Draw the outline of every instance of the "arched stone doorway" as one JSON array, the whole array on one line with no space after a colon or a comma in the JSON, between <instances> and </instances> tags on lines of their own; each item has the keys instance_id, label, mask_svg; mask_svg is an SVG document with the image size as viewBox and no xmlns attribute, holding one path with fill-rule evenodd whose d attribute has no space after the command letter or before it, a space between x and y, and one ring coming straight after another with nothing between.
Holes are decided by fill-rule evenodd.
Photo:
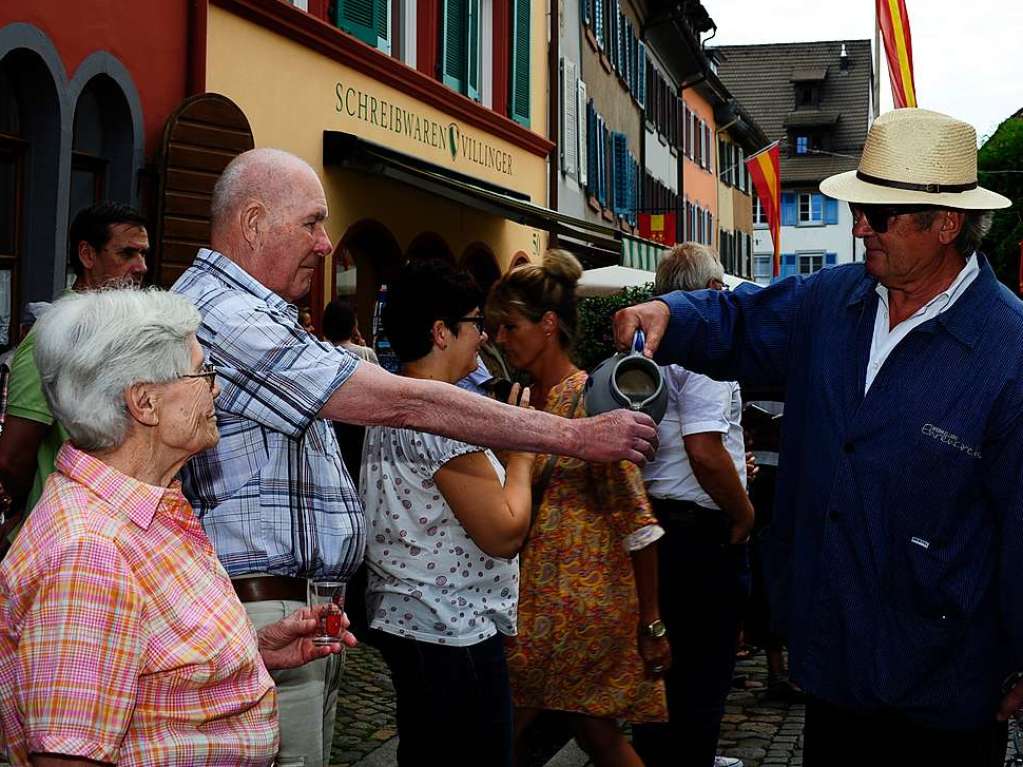
<instances>
[{"instance_id":1,"label":"arched stone doorway","mask_svg":"<svg viewBox=\"0 0 1023 767\"><path fill-rule=\"evenodd\" d=\"M60 95L50 66L35 50L15 48L4 55L0 47L0 351L20 341L23 303L29 300L50 300L55 293L57 280L55 255L65 237L58 236L62 217L58 215L62 110Z\"/></svg>"},{"instance_id":2,"label":"arched stone doorway","mask_svg":"<svg viewBox=\"0 0 1023 767\"><path fill-rule=\"evenodd\" d=\"M434 258L444 260L454 266L455 262L454 253L444 238L436 232L429 231L418 234L410 244L406 252L406 259L409 260Z\"/></svg>"},{"instance_id":3,"label":"arched stone doorway","mask_svg":"<svg viewBox=\"0 0 1023 767\"><path fill-rule=\"evenodd\" d=\"M351 225L340 240L334 252L333 261L335 271L334 294L345 298L351 302L355 308L359 328L367 343L374 344L375 325L377 301L381 286L393 281L404 261L400 247L395 237L385 225L373 219L363 219Z\"/></svg>"},{"instance_id":4,"label":"arched stone doorway","mask_svg":"<svg viewBox=\"0 0 1023 767\"><path fill-rule=\"evenodd\" d=\"M520 250L514 254L507 271L511 271L513 269L531 262L529 256L524 251Z\"/></svg>"},{"instance_id":5,"label":"arched stone doorway","mask_svg":"<svg viewBox=\"0 0 1023 767\"><path fill-rule=\"evenodd\" d=\"M490 287L500 278L501 273L492 250L485 243L477 242L468 246L462 256L459 266L472 276L485 296L489 293Z\"/></svg>"}]
</instances>

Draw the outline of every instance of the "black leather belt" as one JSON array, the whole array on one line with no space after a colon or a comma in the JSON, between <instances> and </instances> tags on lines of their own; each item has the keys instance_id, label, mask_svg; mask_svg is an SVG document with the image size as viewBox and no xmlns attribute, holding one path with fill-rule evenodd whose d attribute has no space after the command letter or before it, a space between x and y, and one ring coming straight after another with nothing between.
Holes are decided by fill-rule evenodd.
<instances>
[{"instance_id":1,"label":"black leather belt","mask_svg":"<svg viewBox=\"0 0 1023 767\"><path fill-rule=\"evenodd\" d=\"M264 601L288 601L307 602L307 580L302 578L288 576L267 575L261 576L231 579L232 584L241 603Z\"/></svg>"}]
</instances>

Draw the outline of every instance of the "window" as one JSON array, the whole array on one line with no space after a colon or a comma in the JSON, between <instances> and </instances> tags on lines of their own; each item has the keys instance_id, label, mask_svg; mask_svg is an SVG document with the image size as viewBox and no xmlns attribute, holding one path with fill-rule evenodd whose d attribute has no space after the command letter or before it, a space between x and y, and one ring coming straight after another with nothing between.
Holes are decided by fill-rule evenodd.
<instances>
[{"instance_id":1,"label":"window","mask_svg":"<svg viewBox=\"0 0 1023 767\"><path fill-rule=\"evenodd\" d=\"M801 253L797 255L798 269L799 275L810 275L822 269L824 265L824 253Z\"/></svg>"},{"instance_id":2,"label":"window","mask_svg":"<svg viewBox=\"0 0 1023 767\"><path fill-rule=\"evenodd\" d=\"M796 137L796 155L804 155L808 153L809 149L809 137L801 135Z\"/></svg>"},{"instance_id":3,"label":"window","mask_svg":"<svg viewBox=\"0 0 1023 767\"><path fill-rule=\"evenodd\" d=\"M815 82L810 82L806 83L800 83L795 86L795 108L813 109L817 107L819 103L819 97L820 91L819 84Z\"/></svg>"},{"instance_id":4,"label":"window","mask_svg":"<svg viewBox=\"0 0 1023 767\"><path fill-rule=\"evenodd\" d=\"M753 223L755 227L766 227L769 225L766 208L762 204L758 196L754 195L752 200L753 204Z\"/></svg>"},{"instance_id":5,"label":"window","mask_svg":"<svg viewBox=\"0 0 1023 767\"><path fill-rule=\"evenodd\" d=\"M798 198L798 221L799 225L820 225L824 224L823 208L823 196L815 193L799 193Z\"/></svg>"},{"instance_id":6,"label":"window","mask_svg":"<svg viewBox=\"0 0 1023 767\"><path fill-rule=\"evenodd\" d=\"M762 284L768 284L773 276L772 259L772 255L754 255L754 269L753 276L755 281Z\"/></svg>"}]
</instances>

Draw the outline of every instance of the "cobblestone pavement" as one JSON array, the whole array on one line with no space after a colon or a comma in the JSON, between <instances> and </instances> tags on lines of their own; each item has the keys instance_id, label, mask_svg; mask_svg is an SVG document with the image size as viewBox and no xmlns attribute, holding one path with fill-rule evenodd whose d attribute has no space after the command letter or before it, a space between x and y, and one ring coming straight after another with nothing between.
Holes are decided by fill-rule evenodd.
<instances>
[{"instance_id":1,"label":"cobblestone pavement","mask_svg":"<svg viewBox=\"0 0 1023 767\"><path fill-rule=\"evenodd\" d=\"M346 665L338 694L337 715L330 763L331 767L349 767L378 749L396 736L395 719L395 696L388 669L379 652L365 643L347 651Z\"/></svg>"},{"instance_id":2,"label":"cobblestone pavement","mask_svg":"<svg viewBox=\"0 0 1023 767\"><path fill-rule=\"evenodd\" d=\"M768 699L766 695L766 663L763 653L757 653L753 657L737 662L735 674L747 677L743 689L733 689L727 701L719 742L719 753L740 758L747 767L773 767L783 765L802 766L802 734L804 719L804 705Z\"/></svg>"},{"instance_id":3,"label":"cobblestone pavement","mask_svg":"<svg viewBox=\"0 0 1023 767\"><path fill-rule=\"evenodd\" d=\"M767 672L764 657L761 653L737 664L736 673L747 677L744 689L734 689L728 699L720 740L720 753L742 758L747 767L776 767L783 765L798 767L802 764L801 739L804 712L802 705L766 700L764 693ZM332 767L350 767L377 751L375 764L393 765L393 744L383 748L395 734L394 713L394 694L386 666L377 651L365 644L349 652L338 701L338 715L331 760ZM558 763L586 764L585 759L567 759L569 748Z\"/></svg>"}]
</instances>

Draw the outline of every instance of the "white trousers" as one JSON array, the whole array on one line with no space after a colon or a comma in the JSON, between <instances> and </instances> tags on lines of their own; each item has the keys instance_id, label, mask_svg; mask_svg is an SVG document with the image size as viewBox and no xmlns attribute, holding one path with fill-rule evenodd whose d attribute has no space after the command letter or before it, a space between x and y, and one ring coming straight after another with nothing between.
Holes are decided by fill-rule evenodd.
<instances>
[{"instance_id":1,"label":"white trousers","mask_svg":"<svg viewBox=\"0 0 1023 767\"><path fill-rule=\"evenodd\" d=\"M317 660L295 669L277 670L269 672L277 685L277 692L280 744L276 762L277 767L326 767L329 763L336 711L337 692L343 666L344 653ZM244 603L246 611L257 630L281 619L305 605L301 602L289 601L260 601Z\"/></svg>"}]
</instances>

